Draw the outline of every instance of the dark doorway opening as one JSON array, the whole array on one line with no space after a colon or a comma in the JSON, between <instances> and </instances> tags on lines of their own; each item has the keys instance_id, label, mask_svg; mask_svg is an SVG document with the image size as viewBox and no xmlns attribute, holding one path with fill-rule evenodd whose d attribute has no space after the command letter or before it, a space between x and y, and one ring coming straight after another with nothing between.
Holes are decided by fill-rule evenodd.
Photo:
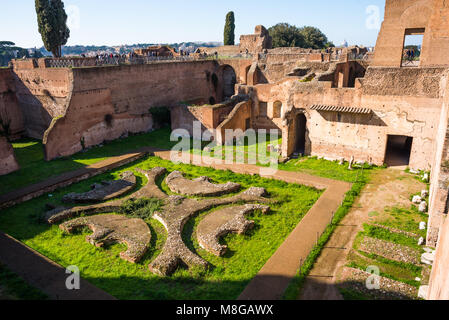
<instances>
[{"instance_id":1,"label":"dark doorway opening","mask_svg":"<svg viewBox=\"0 0 449 320\"><path fill-rule=\"evenodd\" d=\"M232 97L235 93L235 86L237 82L237 79L236 74L234 70L231 66L226 65L223 70L223 96L224 100L226 100Z\"/></svg>"},{"instance_id":2,"label":"dark doorway opening","mask_svg":"<svg viewBox=\"0 0 449 320\"><path fill-rule=\"evenodd\" d=\"M295 153L301 154L304 155L305 153L306 139L307 117L303 114L298 114L296 120L296 131L295 129L296 135L296 142Z\"/></svg>"},{"instance_id":3,"label":"dark doorway opening","mask_svg":"<svg viewBox=\"0 0 449 320\"><path fill-rule=\"evenodd\" d=\"M413 138L412 137L393 135L388 135L386 154L385 159L385 163L389 166L408 166L410 162L410 159L413 142Z\"/></svg>"},{"instance_id":4,"label":"dark doorway opening","mask_svg":"<svg viewBox=\"0 0 449 320\"><path fill-rule=\"evenodd\" d=\"M251 118L246 118L245 123L245 131L249 130L250 128L251 130Z\"/></svg>"},{"instance_id":5,"label":"dark doorway opening","mask_svg":"<svg viewBox=\"0 0 449 320\"><path fill-rule=\"evenodd\" d=\"M354 88L355 86L355 81L356 77L355 75L354 68L352 67L350 67L349 74L348 83L348 87L350 88Z\"/></svg>"}]
</instances>

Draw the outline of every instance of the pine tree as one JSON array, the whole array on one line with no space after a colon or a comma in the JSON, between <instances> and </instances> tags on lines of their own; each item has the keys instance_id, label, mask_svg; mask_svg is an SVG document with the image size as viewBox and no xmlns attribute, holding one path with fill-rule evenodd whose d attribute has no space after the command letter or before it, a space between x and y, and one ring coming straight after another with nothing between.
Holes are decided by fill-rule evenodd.
<instances>
[{"instance_id":1,"label":"pine tree","mask_svg":"<svg viewBox=\"0 0 449 320\"><path fill-rule=\"evenodd\" d=\"M226 18L226 22L224 30L224 45L235 45L235 22L234 11L233 13L232 11L227 14Z\"/></svg>"},{"instance_id":2,"label":"pine tree","mask_svg":"<svg viewBox=\"0 0 449 320\"><path fill-rule=\"evenodd\" d=\"M61 47L66 44L70 34L70 31L66 25L67 19L67 15L64 9L64 3L60 0L35 0L35 5L37 16L39 31L42 37L45 48L52 53L54 57L61 57L62 53Z\"/></svg>"}]
</instances>

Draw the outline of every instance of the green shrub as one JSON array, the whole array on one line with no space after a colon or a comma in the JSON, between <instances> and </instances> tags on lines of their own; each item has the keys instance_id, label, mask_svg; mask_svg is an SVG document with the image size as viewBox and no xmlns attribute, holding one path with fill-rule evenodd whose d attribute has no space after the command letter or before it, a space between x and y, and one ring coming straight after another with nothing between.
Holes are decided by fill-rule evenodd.
<instances>
[{"instance_id":1,"label":"green shrub","mask_svg":"<svg viewBox=\"0 0 449 320\"><path fill-rule=\"evenodd\" d=\"M146 220L152 217L153 213L160 209L162 206L162 201L158 199L148 199L142 198L136 200L132 199L127 201L121 206L120 213L134 218L140 218Z\"/></svg>"}]
</instances>

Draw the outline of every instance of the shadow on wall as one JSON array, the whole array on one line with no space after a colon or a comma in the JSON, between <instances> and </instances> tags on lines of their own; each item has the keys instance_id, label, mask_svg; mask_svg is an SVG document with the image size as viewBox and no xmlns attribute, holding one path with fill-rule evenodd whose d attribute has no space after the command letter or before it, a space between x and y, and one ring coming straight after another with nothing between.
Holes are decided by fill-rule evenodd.
<instances>
[{"instance_id":1,"label":"shadow on wall","mask_svg":"<svg viewBox=\"0 0 449 320\"><path fill-rule=\"evenodd\" d=\"M359 114L345 113L335 112L317 111L326 121L331 122L336 122L350 124L359 125L382 126L387 126L387 124L373 112L367 115L365 114Z\"/></svg>"},{"instance_id":2,"label":"shadow on wall","mask_svg":"<svg viewBox=\"0 0 449 320\"><path fill-rule=\"evenodd\" d=\"M235 71L233 67L229 65L225 64L226 65L220 65L215 73L213 74L211 79L216 93L217 99L215 102L221 102L225 101L231 97L235 94L235 86L237 83L237 76Z\"/></svg>"},{"instance_id":3,"label":"shadow on wall","mask_svg":"<svg viewBox=\"0 0 449 320\"><path fill-rule=\"evenodd\" d=\"M53 117L43 105L43 101L47 101L51 104L56 104L58 103L48 90L44 90L45 96L41 97L42 101L37 98L15 73L14 76L17 90L16 91L19 107L21 109L24 120L25 134L29 137L42 140L45 132L51 124Z\"/></svg>"}]
</instances>

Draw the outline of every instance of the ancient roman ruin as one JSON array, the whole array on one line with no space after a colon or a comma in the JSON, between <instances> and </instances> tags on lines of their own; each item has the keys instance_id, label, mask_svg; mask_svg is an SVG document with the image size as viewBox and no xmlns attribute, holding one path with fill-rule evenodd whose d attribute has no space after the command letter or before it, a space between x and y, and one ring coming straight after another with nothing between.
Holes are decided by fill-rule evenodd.
<instances>
[{"instance_id":1,"label":"ancient roman ruin","mask_svg":"<svg viewBox=\"0 0 449 320\"><path fill-rule=\"evenodd\" d=\"M23 136L42 139L47 161L75 154L82 150L131 133L148 132L157 126L149 110L154 107L170 106L172 129L184 129L193 135L193 121L201 121L203 132L210 132L211 139L220 144L226 143L225 129L276 129L282 136L282 158L302 154L316 156L331 160L348 160L379 165L402 165L414 170L431 171L431 183L427 245L437 248L428 299L449 299L449 222L447 218L449 194L449 61L446 53L449 48L449 8L444 0L386 0L386 13L373 55L364 48L355 47L323 51L297 48L272 48L272 40L264 26L256 26L254 34L242 36L239 45L214 48L200 48L192 59L111 66L82 67L76 58L14 60L10 69L0 69L0 112L2 124L10 140ZM169 241L162 254L149 268L154 272L165 275L173 271L178 260L201 266L205 263L184 247L179 237L179 229L186 219L170 221L170 213L177 208L177 199L168 199L151 183L142 190L169 202L168 209L157 216L169 231ZM217 212L211 224L200 226L199 241L209 252L220 255L226 250L217 243L217 237L227 232L244 232L250 224L244 217L246 211L255 209L244 205L233 212ZM187 195L194 194L206 186L212 195L238 191L237 185L218 186L210 184L207 179L185 182L181 172L168 177L170 189ZM405 35L422 34L424 38L419 66L402 67ZM89 225L96 233L90 240L98 246L102 227L110 230L115 241L131 241L113 235L121 232L113 229L113 222L86 219L62 227L68 231L82 225ZM3 136L0 140L0 175L19 170L11 145ZM49 223L57 223L78 215L77 208L66 209L56 208L48 216ZM254 194L244 194L225 199L229 204L239 200L264 202L261 191L256 189ZM211 200L200 202L184 199L186 217L208 205ZM114 202L82 208L83 212L110 212L120 204ZM135 261L144 253L134 248L132 255L124 253L124 258ZM72 200L90 200L92 195L71 195ZM144 173L153 181L164 170ZM143 49L141 53L167 51L162 48ZM203 59L202 54L216 54L217 59ZM150 239L142 234L144 248ZM110 184L96 187L115 189ZM183 247L176 253L171 247Z\"/></svg>"},{"instance_id":2,"label":"ancient roman ruin","mask_svg":"<svg viewBox=\"0 0 449 320\"><path fill-rule=\"evenodd\" d=\"M133 173L126 173L124 179L118 180L115 184L122 187L104 189L95 185L93 190L77 196L72 194L67 195L66 202L77 202L81 199L99 203L88 207L58 207L48 211L45 218L48 223L55 224L66 221L58 226L68 234L87 225L94 233L85 239L90 243L98 247L117 242L127 244L128 250L120 254L121 258L132 263L139 262L149 248L151 239L151 232L143 219L131 219L118 215L94 215L99 213L114 212L120 211L120 206L128 200L147 198L159 199L163 201L162 209L154 214L154 218L160 221L167 231L168 237L160 255L150 264L149 268L153 273L163 276L168 276L176 270L179 264L183 263L189 267L206 268L208 263L197 255L189 250L182 239L181 234L186 223L195 214L216 206L242 203L255 203L242 206L231 206L218 211L208 217L199 228L198 235L201 245L207 250L214 254L221 255L226 251L226 247L219 244L219 238L228 233L234 232L243 234L255 224L245 219L243 215L259 210L266 214L270 208L257 203L269 203L265 189L253 187L239 194L223 198L213 198L200 200L185 198L193 194L208 197L234 193L240 189L240 185L231 182L224 185L211 184L208 177L193 181L185 179L180 172L174 172L165 179L170 188L174 188L179 195L168 196L160 190L156 183L157 179L168 171L164 168L155 168L150 171L139 170L147 177L148 181L144 188L122 199L102 204L106 200L115 198L129 190L128 185L122 185L129 182L129 177L134 177ZM178 190L176 186L181 178L194 192L182 188ZM82 214L86 216L69 220ZM112 183L106 183L109 187Z\"/></svg>"}]
</instances>

